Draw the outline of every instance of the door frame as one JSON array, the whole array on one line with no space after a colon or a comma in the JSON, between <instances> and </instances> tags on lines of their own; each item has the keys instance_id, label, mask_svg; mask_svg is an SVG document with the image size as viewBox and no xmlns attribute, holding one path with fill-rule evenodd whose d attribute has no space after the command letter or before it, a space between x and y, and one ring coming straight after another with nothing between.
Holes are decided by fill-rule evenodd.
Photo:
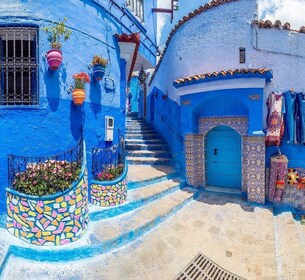
<instances>
[{"instance_id":1,"label":"door frame","mask_svg":"<svg viewBox=\"0 0 305 280\"><path fill-rule=\"evenodd\" d=\"M205 178L204 183L205 187L215 187L213 186L208 185L208 178L207 174L208 168L207 149L207 145L208 143L207 141L208 135L214 131L216 130L214 129L221 127L227 127L229 132L233 132L239 137L240 147L238 158L240 161L239 165L240 165L239 175L240 181L238 185L238 187L232 188L234 187L222 186L215 186L217 187L225 189L240 190L242 190L242 143L242 136L234 129L227 125L221 124L215 126L207 132L206 133L204 137L204 166Z\"/></svg>"}]
</instances>

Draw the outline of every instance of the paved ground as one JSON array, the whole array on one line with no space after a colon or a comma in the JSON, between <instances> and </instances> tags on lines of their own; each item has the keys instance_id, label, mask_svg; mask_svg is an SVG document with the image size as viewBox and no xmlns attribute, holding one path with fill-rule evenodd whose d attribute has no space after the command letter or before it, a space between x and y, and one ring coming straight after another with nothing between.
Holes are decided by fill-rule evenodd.
<instances>
[{"instance_id":1,"label":"paved ground","mask_svg":"<svg viewBox=\"0 0 305 280\"><path fill-rule=\"evenodd\" d=\"M199 199L193 201L170 218L157 229L147 235L116 251L93 258L75 262L59 263L39 263L32 261L28 261L14 257L10 258L3 274L3 279L171 279L180 272L199 251L203 252L208 257L224 268L248 279L305 279L305 227L293 219L291 214L283 213L274 217L270 208L260 208L251 206L237 197L232 197L225 195L203 193Z\"/></svg>"}]
</instances>

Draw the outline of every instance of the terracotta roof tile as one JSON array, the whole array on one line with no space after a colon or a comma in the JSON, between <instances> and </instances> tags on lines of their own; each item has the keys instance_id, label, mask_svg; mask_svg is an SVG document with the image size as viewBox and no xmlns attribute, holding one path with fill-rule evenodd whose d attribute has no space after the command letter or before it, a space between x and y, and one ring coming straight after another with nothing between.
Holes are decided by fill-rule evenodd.
<instances>
[{"instance_id":1,"label":"terracotta roof tile","mask_svg":"<svg viewBox=\"0 0 305 280\"><path fill-rule=\"evenodd\" d=\"M267 78L272 78L272 73L270 69L264 68L260 68L258 69L237 69L225 70L217 72L208 73L202 74L198 74L191 76L175 80L173 84L174 84L175 87L180 87L186 85L195 81L204 80L212 78L223 77L233 76L246 75L256 75L254 74L262 75L269 74Z\"/></svg>"},{"instance_id":2,"label":"terracotta roof tile","mask_svg":"<svg viewBox=\"0 0 305 280\"><path fill-rule=\"evenodd\" d=\"M280 20L276 20L274 24L269 20L263 21L265 20L253 20L252 24L254 25L258 25L261 28L268 28L266 29L272 28L283 29L297 32L304 33L305 33L305 26L301 26L299 30L297 30L291 29L291 27L290 23L287 22L282 25L281 21Z\"/></svg>"},{"instance_id":3,"label":"terracotta roof tile","mask_svg":"<svg viewBox=\"0 0 305 280\"><path fill-rule=\"evenodd\" d=\"M205 11L206 11L214 7L216 7L226 3L236 2L240 0L214 0L212 1L202 6L201 6L192 12L182 18L174 27L170 33L168 38L165 44L165 48L158 62L152 75L150 80L149 85L151 84L159 68L165 54L167 50L167 48L173 36L178 29L186 22Z\"/></svg>"}]
</instances>

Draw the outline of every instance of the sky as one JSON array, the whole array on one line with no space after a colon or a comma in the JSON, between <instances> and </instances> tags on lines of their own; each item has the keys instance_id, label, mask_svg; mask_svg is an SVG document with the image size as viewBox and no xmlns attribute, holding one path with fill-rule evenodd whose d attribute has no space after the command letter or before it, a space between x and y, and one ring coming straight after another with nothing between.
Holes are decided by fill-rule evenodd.
<instances>
[{"instance_id":1,"label":"sky","mask_svg":"<svg viewBox=\"0 0 305 280\"><path fill-rule=\"evenodd\" d=\"M283 23L287 22L291 23L291 28L298 30L303 24L305 27L305 0L258 0L259 6L259 19L268 19L273 22L278 19ZM158 26L157 43L162 49L167 38L169 33L176 23L185 15L193 11L200 6L211 1L203 0L179 0L179 10L175 14L173 23L169 25L169 15L163 14L158 14ZM158 7L166 8L170 8L170 0L158 0Z\"/></svg>"}]
</instances>

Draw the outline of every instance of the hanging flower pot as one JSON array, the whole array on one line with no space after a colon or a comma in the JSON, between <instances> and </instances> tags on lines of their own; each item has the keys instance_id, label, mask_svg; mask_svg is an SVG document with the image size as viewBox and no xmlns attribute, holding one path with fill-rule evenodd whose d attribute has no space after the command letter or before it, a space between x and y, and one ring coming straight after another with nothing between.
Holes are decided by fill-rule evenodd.
<instances>
[{"instance_id":1,"label":"hanging flower pot","mask_svg":"<svg viewBox=\"0 0 305 280\"><path fill-rule=\"evenodd\" d=\"M105 69L108 63L108 60L103 58L103 57L98 55L94 55L93 59L92 59L91 63L93 67L93 71L92 74L93 76L97 81L102 80L105 74Z\"/></svg>"},{"instance_id":2,"label":"hanging flower pot","mask_svg":"<svg viewBox=\"0 0 305 280\"><path fill-rule=\"evenodd\" d=\"M104 66L100 64L96 64L98 65L93 65L93 76L97 81L102 80L103 76L104 78L105 72L105 66Z\"/></svg>"},{"instance_id":3,"label":"hanging flower pot","mask_svg":"<svg viewBox=\"0 0 305 280\"><path fill-rule=\"evenodd\" d=\"M85 93L85 83L89 83L90 81L89 75L87 73L81 72L82 73L74 74L73 77L75 83L74 88L72 93L72 97L75 105L82 105L84 101L86 96Z\"/></svg>"},{"instance_id":4,"label":"hanging flower pot","mask_svg":"<svg viewBox=\"0 0 305 280\"><path fill-rule=\"evenodd\" d=\"M47 60L49 67L53 70L57 70L61 64L62 60L62 52L58 49L52 49L47 52Z\"/></svg>"},{"instance_id":5,"label":"hanging flower pot","mask_svg":"<svg viewBox=\"0 0 305 280\"><path fill-rule=\"evenodd\" d=\"M50 43L52 49L51 50L47 52L47 60L49 67L53 70L57 70L61 64L62 60L62 54L61 49L60 51L62 45L61 42L69 39L72 33L72 31L66 27L65 23L67 20L67 18L64 18L61 22L57 23L54 27L54 25L43 28L43 32L44 30L48 35L48 39Z\"/></svg>"},{"instance_id":6,"label":"hanging flower pot","mask_svg":"<svg viewBox=\"0 0 305 280\"><path fill-rule=\"evenodd\" d=\"M85 94L85 90L83 89L74 89L72 93L72 95L73 101L75 105L82 105L84 101L86 96Z\"/></svg>"}]
</instances>

